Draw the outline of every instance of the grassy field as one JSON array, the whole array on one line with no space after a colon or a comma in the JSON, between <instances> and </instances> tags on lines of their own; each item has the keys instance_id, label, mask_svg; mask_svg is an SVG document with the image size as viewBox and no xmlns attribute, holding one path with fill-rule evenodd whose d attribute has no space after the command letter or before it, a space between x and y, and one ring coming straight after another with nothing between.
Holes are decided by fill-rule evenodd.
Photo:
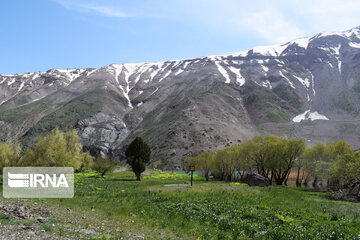
<instances>
[{"instance_id":1,"label":"grassy field","mask_svg":"<svg viewBox=\"0 0 360 240\"><path fill-rule=\"evenodd\" d=\"M77 224L91 229L91 225L102 226L90 239L110 239L129 238L129 232L146 239L296 239L356 239L360 234L360 204L348 202L330 200L328 194L293 187L275 186L264 188L247 186L239 183L211 182L205 182L201 176L195 176L194 186L167 186L167 184L179 184L190 181L189 175L164 172L154 172L149 175L144 175L142 182L132 181L136 178L132 172L120 172L107 175L104 179L98 178L95 173L80 173L75 176L75 197L71 199L62 199L30 200L39 202L49 208L62 209L67 209L72 212L66 216L62 215L63 219L75 219ZM65 234L61 227L54 227L51 234L58 235ZM58 225L64 227L61 219L55 219ZM7 224L4 219L0 223Z\"/></svg>"}]
</instances>

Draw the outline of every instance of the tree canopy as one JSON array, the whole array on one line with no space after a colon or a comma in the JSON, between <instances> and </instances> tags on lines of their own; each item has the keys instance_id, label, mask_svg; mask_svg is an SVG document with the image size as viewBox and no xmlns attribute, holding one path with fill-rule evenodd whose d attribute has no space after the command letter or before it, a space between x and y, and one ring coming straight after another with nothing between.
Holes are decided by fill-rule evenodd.
<instances>
[{"instance_id":1,"label":"tree canopy","mask_svg":"<svg viewBox=\"0 0 360 240\"><path fill-rule=\"evenodd\" d=\"M136 137L130 144L126 150L125 152L126 156L126 160L127 162L131 167L136 176L138 181L142 180L141 179L141 173L145 171L146 167L146 164L150 161L151 151L151 150L148 144L140 137Z\"/></svg>"}]
</instances>

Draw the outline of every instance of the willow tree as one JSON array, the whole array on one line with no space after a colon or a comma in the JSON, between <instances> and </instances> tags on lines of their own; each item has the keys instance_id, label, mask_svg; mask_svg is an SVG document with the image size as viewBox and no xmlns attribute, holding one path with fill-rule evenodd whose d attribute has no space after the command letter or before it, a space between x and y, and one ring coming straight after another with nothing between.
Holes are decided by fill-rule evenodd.
<instances>
[{"instance_id":1,"label":"willow tree","mask_svg":"<svg viewBox=\"0 0 360 240\"><path fill-rule=\"evenodd\" d=\"M212 166L215 159L216 154L213 152L207 151L198 155L193 158L194 164L196 167L196 169L203 173L204 177L205 177L206 181L209 181L209 176L211 169Z\"/></svg>"},{"instance_id":2,"label":"willow tree","mask_svg":"<svg viewBox=\"0 0 360 240\"><path fill-rule=\"evenodd\" d=\"M55 166L72 167L76 170L80 169L85 159L89 159L88 154L82 153L82 145L80 139L75 130L67 132L63 132L56 128L47 135L38 139L35 145L31 148L26 150L25 153L22 164L30 166Z\"/></svg>"},{"instance_id":3,"label":"willow tree","mask_svg":"<svg viewBox=\"0 0 360 240\"><path fill-rule=\"evenodd\" d=\"M2 173L2 169L5 167L10 166L8 167L14 166L18 166L20 165L21 157L20 152L21 154L21 146L17 143L3 142L5 143L0 143L0 170Z\"/></svg>"}]
</instances>

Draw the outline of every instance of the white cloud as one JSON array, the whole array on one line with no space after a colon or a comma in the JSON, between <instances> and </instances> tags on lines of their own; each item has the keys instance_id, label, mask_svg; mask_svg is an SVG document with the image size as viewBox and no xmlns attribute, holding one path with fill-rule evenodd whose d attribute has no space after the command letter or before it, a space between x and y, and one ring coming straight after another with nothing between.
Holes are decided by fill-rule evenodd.
<instances>
[{"instance_id":1,"label":"white cloud","mask_svg":"<svg viewBox=\"0 0 360 240\"><path fill-rule=\"evenodd\" d=\"M241 25L254 33L263 39L271 43L283 43L290 40L303 36L305 34L304 31L299 28L295 25L291 24L289 20L285 18L283 14L275 9L271 11L263 11L250 13L244 17L241 21Z\"/></svg>"},{"instance_id":2,"label":"white cloud","mask_svg":"<svg viewBox=\"0 0 360 240\"><path fill-rule=\"evenodd\" d=\"M174 0L170 1L166 0L148 1L132 0L125 3L118 0L54 0L69 9L111 17L123 18L141 16L146 18L142 19L149 22L153 19L159 19L162 21L168 21L174 23L186 24L194 28L200 28L199 33L205 29L209 33L227 37L237 37L246 35L250 39L258 39L266 44L283 43L301 37L309 36L320 32L329 31L337 31L346 30L360 24L360 1L356 0L262 0L255 1L235 0ZM128 14L135 11L137 14Z\"/></svg>"},{"instance_id":3,"label":"white cloud","mask_svg":"<svg viewBox=\"0 0 360 240\"><path fill-rule=\"evenodd\" d=\"M315 31L339 31L354 27L360 25L360 1L356 0L319 0L315 1L305 0L296 0L294 6L298 11L299 16L303 18L310 26L310 22L314 32Z\"/></svg>"},{"instance_id":4,"label":"white cloud","mask_svg":"<svg viewBox=\"0 0 360 240\"><path fill-rule=\"evenodd\" d=\"M117 7L113 6L109 6L98 4L81 2L70 0L56 0L56 2L67 8L72 9L79 11L94 13L104 15L102 16L113 17L122 18L131 17L131 15L125 13L120 9Z\"/></svg>"}]
</instances>

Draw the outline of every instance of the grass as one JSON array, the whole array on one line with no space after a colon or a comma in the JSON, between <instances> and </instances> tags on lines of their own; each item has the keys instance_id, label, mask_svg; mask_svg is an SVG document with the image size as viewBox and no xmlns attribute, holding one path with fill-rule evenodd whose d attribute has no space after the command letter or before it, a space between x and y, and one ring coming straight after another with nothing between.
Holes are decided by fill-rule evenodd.
<instances>
[{"instance_id":1,"label":"grass","mask_svg":"<svg viewBox=\"0 0 360 240\"><path fill-rule=\"evenodd\" d=\"M148 176L144 175L142 182L132 181L136 178L132 172L123 172L107 174L104 179L98 178L95 173L76 174L75 179L75 197L71 199L50 199L46 201L50 204L57 204L72 209L73 213L75 210L92 212L111 220L115 225L123 219L131 220L128 228L136 227L138 223L155 230L144 238L156 239L156 232L162 230L173 235L169 239L176 237L183 239L353 239L360 234L360 203L355 203L331 200L327 193L317 192L293 187L273 186L267 188L251 187L239 183L207 182L200 176L195 175L193 187L171 186L165 184L179 184L190 180L189 175L164 172L155 172Z\"/></svg>"}]
</instances>

